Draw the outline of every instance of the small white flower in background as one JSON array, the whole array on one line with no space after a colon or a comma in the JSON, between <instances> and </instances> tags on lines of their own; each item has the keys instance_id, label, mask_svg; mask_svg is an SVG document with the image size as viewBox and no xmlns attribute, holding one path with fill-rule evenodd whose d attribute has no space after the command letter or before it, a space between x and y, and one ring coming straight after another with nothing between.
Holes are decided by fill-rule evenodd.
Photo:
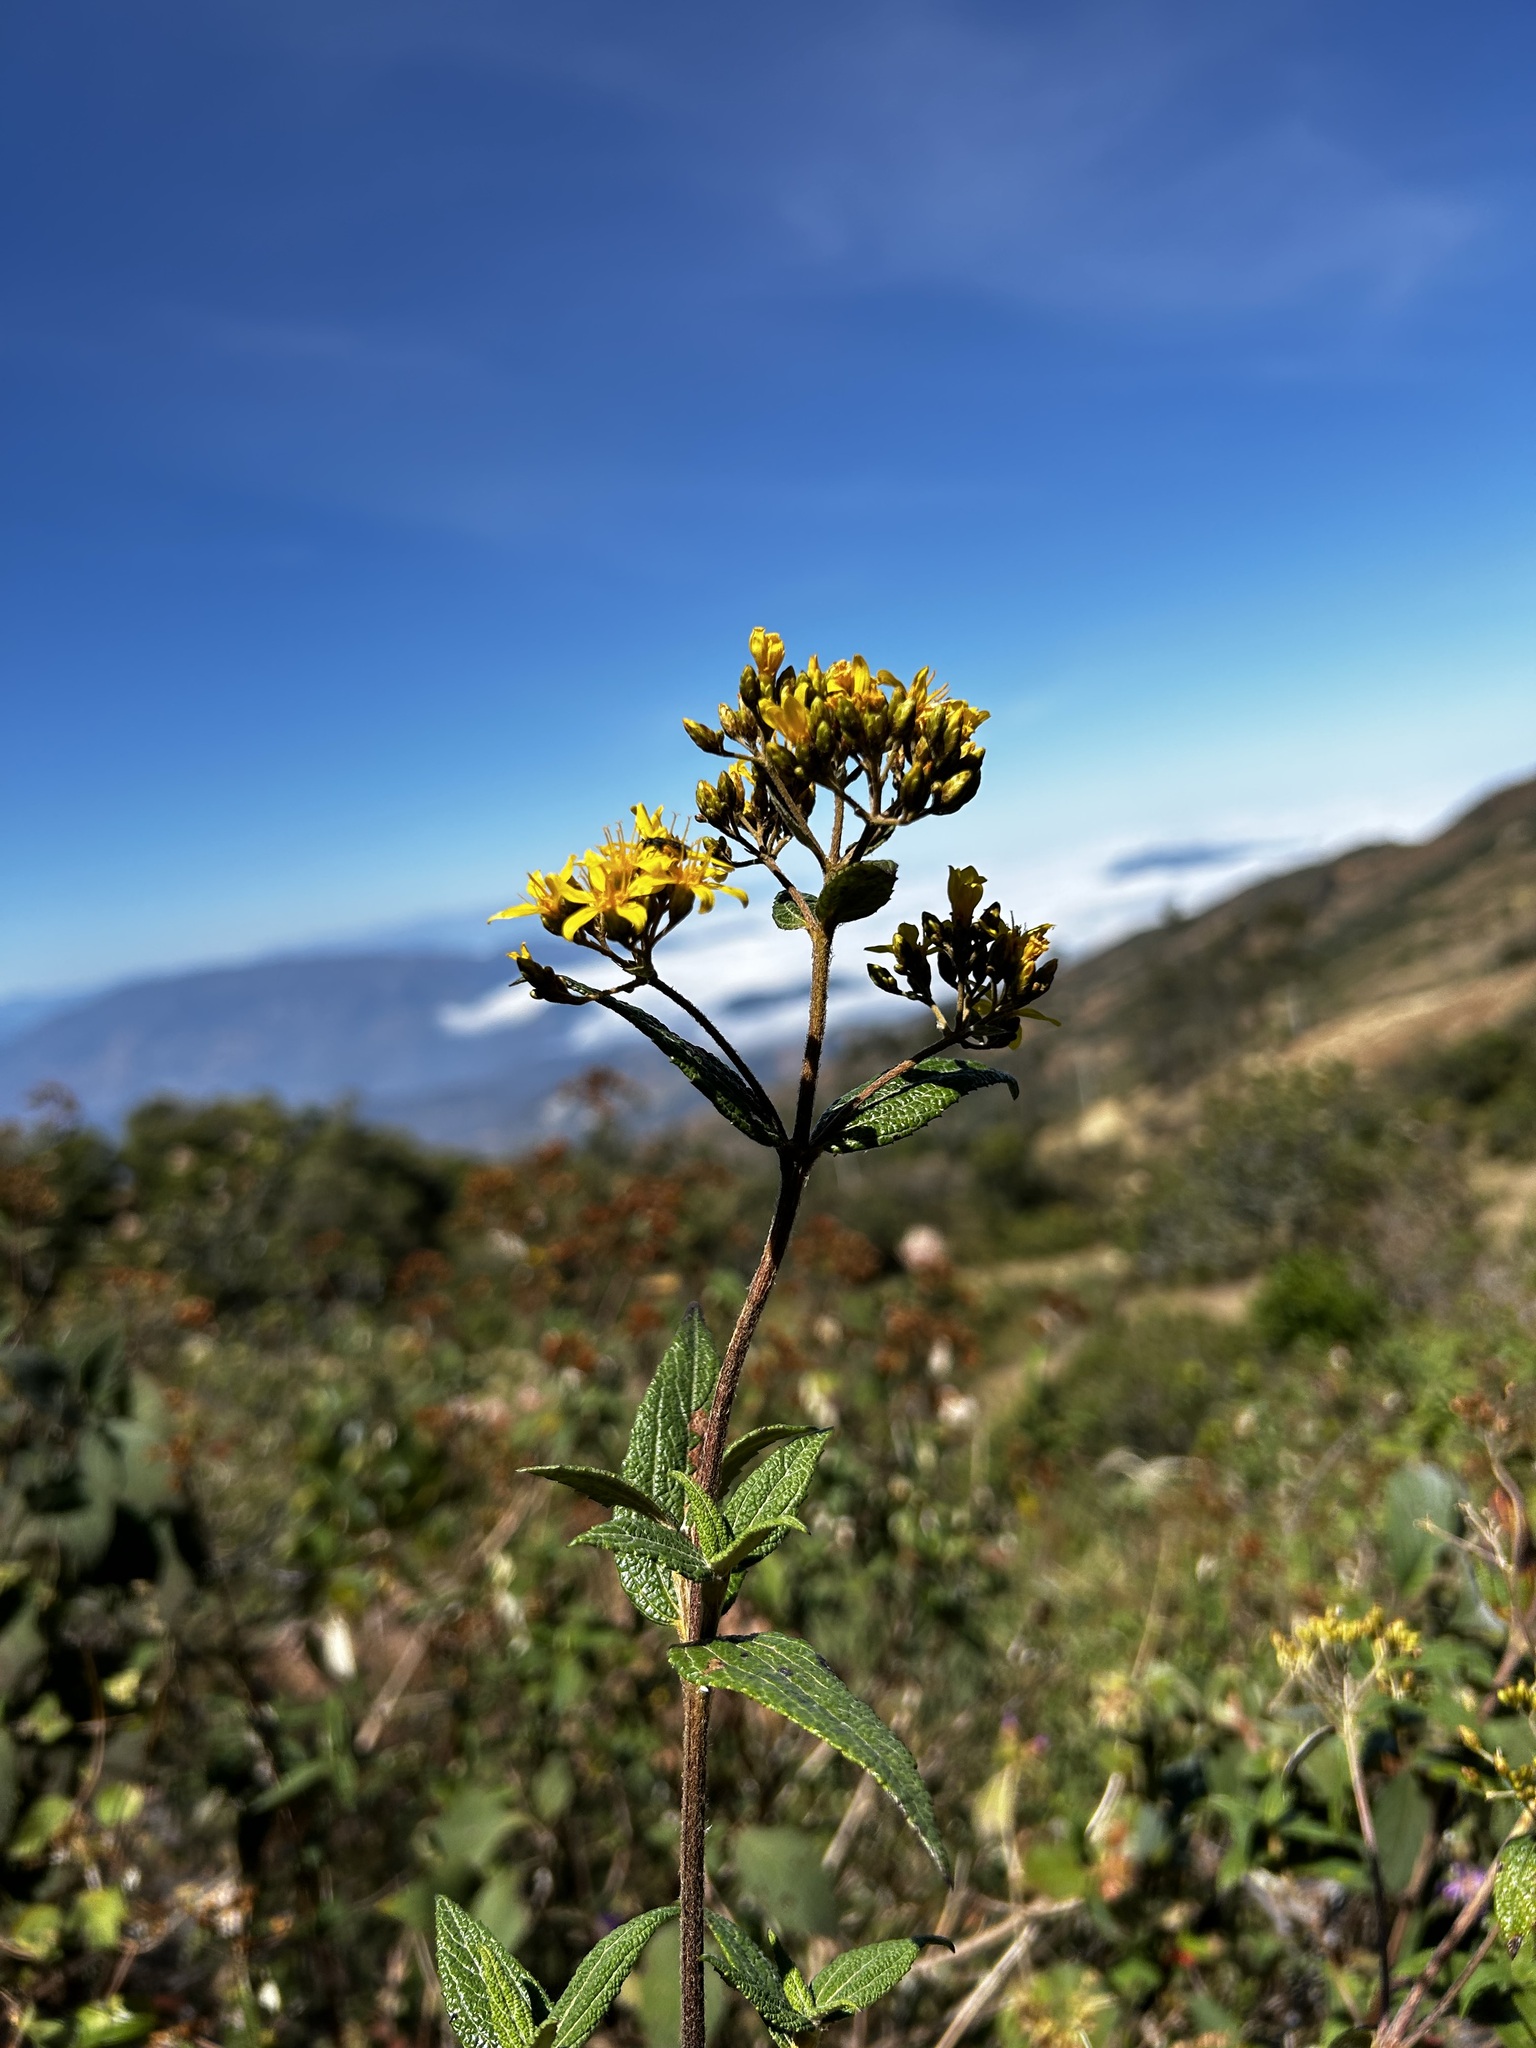
<instances>
[{"instance_id":1,"label":"small white flower in background","mask_svg":"<svg viewBox=\"0 0 1536 2048\"><path fill-rule=\"evenodd\" d=\"M355 1678L357 1667L352 1633L346 1618L334 1609L322 1618L317 1629L318 1646L321 1664L328 1675L339 1682Z\"/></svg>"},{"instance_id":2,"label":"small white flower in background","mask_svg":"<svg viewBox=\"0 0 1536 2048\"><path fill-rule=\"evenodd\" d=\"M947 1242L940 1230L929 1224L918 1224L909 1228L898 1241L897 1254L900 1263L910 1273L917 1274L942 1270L950 1264Z\"/></svg>"},{"instance_id":3,"label":"small white flower in background","mask_svg":"<svg viewBox=\"0 0 1536 2048\"><path fill-rule=\"evenodd\" d=\"M487 1232L486 1249L496 1257L509 1263L523 1263L527 1261L529 1248L525 1240L515 1232L494 1228Z\"/></svg>"},{"instance_id":4,"label":"small white flower in background","mask_svg":"<svg viewBox=\"0 0 1536 2048\"><path fill-rule=\"evenodd\" d=\"M842 1340L843 1332L842 1324L836 1316L826 1313L817 1316L812 1326L812 1333L817 1342L828 1348Z\"/></svg>"},{"instance_id":5,"label":"small white flower in background","mask_svg":"<svg viewBox=\"0 0 1536 2048\"><path fill-rule=\"evenodd\" d=\"M963 1394L954 1388L944 1387L938 1396L937 1409L939 1419L945 1427L957 1429L968 1427L975 1421L978 1413L978 1405L974 1397Z\"/></svg>"},{"instance_id":6,"label":"small white flower in background","mask_svg":"<svg viewBox=\"0 0 1536 2048\"><path fill-rule=\"evenodd\" d=\"M1200 1555L1196 1562L1195 1573L1198 1582L1202 1584L1210 1583L1218 1574L1220 1567L1220 1560L1216 1555L1208 1552Z\"/></svg>"},{"instance_id":7,"label":"small white flower in background","mask_svg":"<svg viewBox=\"0 0 1536 2048\"><path fill-rule=\"evenodd\" d=\"M257 1993L257 2002L268 2015L275 2015L281 2011L283 2002L280 1988L273 1979L267 1978L262 1981Z\"/></svg>"},{"instance_id":8,"label":"small white flower in background","mask_svg":"<svg viewBox=\"0 0 1536 2048\"><path fill-rule=\"evenodd\" d=\"M935 1338L930 1348L927 1361L927 1371L933 1379L946 1379L952 1371L955 1360L954 1347L949 1338L941 1335Z\"/></svg>"}]
</instances>

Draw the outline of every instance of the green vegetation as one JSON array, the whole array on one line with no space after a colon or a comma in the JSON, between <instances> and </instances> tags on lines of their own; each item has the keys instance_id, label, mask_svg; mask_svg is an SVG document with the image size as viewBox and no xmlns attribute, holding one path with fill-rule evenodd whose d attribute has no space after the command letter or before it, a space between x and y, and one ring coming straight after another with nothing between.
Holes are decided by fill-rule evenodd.
<instances>
[{"instance_id":1,"label":"green vegetation","mask_svg":"<svg viewBox=\"0 0 1536 2048\"><path fill-rule=\"evenodd\" d=\"M832 933L882 907L895 870L873 855L899 825L964 804L979 778L978 713L854 663L795 675L761 633L736 707L690 736L731 765L698 801L718 840L691 843L653 813L531 885L524 912L623 966L626 983L598 991L517 956L539 1000L603 1004L637 1026L735 1128L726 1138L626 1139L599 1084L588 1138L499 1165L425 1155L401 1138L263 1102L146 1106L116 1144L79 1128L61 1102L0 1133L0 1702L0 2006L14 2041L403 2048L457 2035L463 2048L652 2048L809 2037L1033 2048L1535 2039L1536 1573L1529 1515L1536 1249L1515 1227L1536 1036L1521 1022L1378 1082L1337 1067L1180 1065L1177 1095L1073 1126L1047 1058L1017 1058L1034 1122L996 1117L1003 1071L954 1052L1005 1054L1049 982L1044 930L1012 926L969 870L951 870L948 911L899 928L874 979L937 1017L938 1039L870 1047L816 1095ZM774 921L811 955L810 1033L794 1111L786 1115L704 1016L660 981L651 948L754 863L781 882ZM639 987L680 1007L713 1051L626 1000ZM791 839L821 863L813 893L777 865ZM806 824L818 787L835 797L829 847Z\"/></svg>"}]
</instances>

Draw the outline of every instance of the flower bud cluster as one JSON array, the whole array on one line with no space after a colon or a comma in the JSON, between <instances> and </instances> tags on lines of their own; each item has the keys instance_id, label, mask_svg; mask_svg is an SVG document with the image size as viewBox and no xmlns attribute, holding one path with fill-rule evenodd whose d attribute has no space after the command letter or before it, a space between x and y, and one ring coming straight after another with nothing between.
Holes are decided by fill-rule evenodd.
<instances>
[{"instance_id":1,"label":"flower bud cluster","mask_svg":"<svg viewBox=\"0 0 1536 2048\"><path fill-rule=\"evenodd\" d=\"M749 639L752 662L742 671L736 704L719 706L719 727L685 719L686 733L704 752L725 757L731 764L715 781L698 784L699 819L755 851L766 839L770 853L794 838L808 843L808 822L818 788L840 794L863 825L848 857L861 859L907 823L960 810L978 790L984 753L973 738L988 713L954 697L924 667L907 684L885 669L874 673L860 654L823 668L814 654L801 672L785 663L783 639L758 627Z\"/></svg>"},{"instance_id":2,"label":"flower bud cluster","mask_svg":"<svg viewBox=\"0 0 1536 2048\"><path fill-rule=\"evenodd\" d=\"M1006 917L996 901L977 914L986 878L970 867L949 870L949 917L924 912L921 926L903 922L889 944L867 950L892 955L896 971L871 963L867 971L878 988L934 1009L961 1044L997 1049L1018 1043L1022 1019L1035 1014L1032 1007L1052 986L1057 962L1045 959L1050 925L1022 928ZM954 994L955 1016L951 1027L933 985L935 969L942 984Z\"/></svg>"},{"instance_id":3,"label":"flower bud cluster","mask_svg":"<svg viewBox=\"0 0 1536 2048\"><path fill-rule=\"evenodd\" d=\"M1373 1606L1362 1616L1351 1618L1335 1605L1320 1616L1300 1617L1287 1634L1273 1633L1272 1642L1281 1670L1329 1713L1352 1712L1365 1691L1373 1687L1397 1700L1407 1699L1413 1692L1413 1675L1403 1667L1422 1656L1421 1635L1399 1617L1388 1620L1380 1606ZM1361 1648L1368 1652L1369 1664L1363 1675L1357 1674L1352 1654Z\"/></svg>"}]
</instances>

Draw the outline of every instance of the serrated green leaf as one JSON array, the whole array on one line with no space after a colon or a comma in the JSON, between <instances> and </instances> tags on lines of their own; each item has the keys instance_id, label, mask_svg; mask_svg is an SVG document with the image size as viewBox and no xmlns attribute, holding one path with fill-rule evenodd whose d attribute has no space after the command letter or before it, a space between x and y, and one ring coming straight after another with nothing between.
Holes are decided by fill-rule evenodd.
<instances>
[{"instance_id":1,"label":"serrated green leaf","mask_svg":"<svg viewBox=\"0 0 1536 2048\"><path fill-rule=\"evenodd\" d=\"M624 1019L649 1039L724 1118L756 1143L772 1148L783 1143L787 1135L768 1097L750 1089L744 1078L715 1054L685 1038L646 1011L615 996L594 991L597 1002Z\"/></svg>"},{"instance_id":2,"label":"serrated green leaf","mask_svg":"<svg viewBox=\"0 0 1536 2048\"><path fill-rule=\"evenodd\" d=\"M1536 1841L1522 1838L1507 1843L1500 1853L1493 1894L1494 1914L1501 1932L1508 1941L1522 1942L1536 1924Z\"/></svg>"},{"instance_id":3,"label":"serrated green leaf","mask_svg":"<svg viewBox=\"0 0 1536 2048\"><path fill-rule=\"evenodd\" d=\"M539 1476L566 1487L605 1506L626 1508L644 1518L663 1523L674 1523L669 1512L641 1489L620 1476L604 1469L579 1466L554 1465L520 1468L524 1476Z\"/></svg>"},{"instance_id":4,"label":"serrated green leaf","mask_svg":"<svg viewBox=\"0 0 1536 2048\"><path fill-rule=\"evenodd\" d=\"M1016 1100L1020 1086L1013 1075L979 1062L938 1056L921 1061L907 1073L883 1085L855 1108L861 1089L849 1090L829 1107L812 1132L812 1146L834 1154L852 1153L886 1146L914 1134L964 1096L990 1086L1006 1085Z\"/></svg>"},{"instance_id":5,"label":"serrated green leaf","mask_svg":"<svg viewBox=\"0 0 1536 2048\"><path fill-rule=\"evenodd\" d=\"M851 1950L837 1957L820 1972L810 1987L816 2014L851 2013L867 2007L895 1987L913 1966L924 1946L938 1944L953 1948L953 1944L934 1936L917 1939L893 1939Z\"/></svg>"},{"instance_id":6,"label":"serrated green leaf","mask_svg":"<svg viewBox=\"0 0 1536 2048\"><path fill-rule=\"evenodd\" d=\"M771 915L776 926L782 930L795 930L804 929L804 918L791 893L786 889L782 889L775 895L771 908Z\"/></svg>"},{"instance_id":7,"label":"serrated green leaf","mask_svg":"<svg viewBox=\"0 0 1536 2048\"><path fill-rule=\"evenodd\" d=\"M615 1518L572 1539L572 1547L593 1547L606 1550L622 1561L642 1559L654 1562L667 1572L675 1572L696 1582L703 1582L713 1575L712 1568L702 1551L680 1532L661 1524L637 1521L634 1527L626 1527Z\"/></svg>"},{"instance_id":8,"label":"serrated green leaf","mask_svg":"<svg viewBox=\"0 0 1536 2048\"><path fill-rule=\"evenodd\" d=\"M501 1953L482 1942L479 1954L480 1968L491 2017L504 2048L533 2048L539 2029L531 2009L528 1995L502 1959Z\"/></svg>"},{"instance_id":9,"label":"serrated green leaf","mask_svg":"<svg viewBox=\"0 0 1536 2048\"><path fill-rule=\"evenodd\" d=\"M436 1962L445 2004L462 2048L529 2048L538 2027L549 2014L549 1999L537 1981L483 1926L447 1897L439 1896L436 1902ZM509 2042L498 2023L498 2005L504 2002L509 1984L516 1990L529 2025L527 2035L517 2032ZM492 1970L500 1990L494 2003L485 1972Z\"/></svg>"},{"instance_id":10,"label":"serrated green leaf","mask_svg":"<svg viewBox=\"0 0 1536 2048\"><path fill-rule=\"evenodd\" d=\"M791 2035L806 2023L786 2001L776 1967L744 1930L723 1916L712 1912L707 1915L710 1930L722 1954L706 1958L717 1973L751 2005L775 2035Z\"/></svg>"},{"instance_id":11,"label":"serrated green leaf","mask_svg":"<svg viewBox=\"0 0 1536 2048\"><path fill-rule=\"evenodd\" d=\"M753 1526L790 1520L807 1490L831 1431L815 1430L780 1444L727 1496L721 1506L732 1531L739 1533ZM765 1555L783 1541L790 1529L784 1528L759 1554Z\"/></svg>"},{"instance_id":12,"label":"serrated green leaf","mask_svg":"<svg viewBox=\"0 0 1536 2048\"><path fill-rule=\"evenodd\" d=\"M712 1574L719 1576L735 1574L749 1564L761 1561L791 1533L805 1533L805 1525L794 1517L778 1517L762 1523L754 1524L730 1540L722 1550L710 1553L708 1560Z\"/></svg>"},{"instance_id":13,"label":"serrated green leaf","mask_svg":"<svg viewBox=\"0 0 1536 2048\"><path fill-rule=\"evenodd\" d=\"M608 1933L582 1960L552 2011L556 2024L554 2048L580 2048L603 2019L654 1930L678 1915L679 1907L672 1905L644 1913Z\"/></svg>"},{"instance_id":14,"label":"serrated green leaf","mask_svg":"<svg viewBox=\"0 0 1536 2048\"><path fill-rule=\"evenodd\" d=\"M766 1424L747 1432L727 1448L721 1466L721 1485L726 1486L760 1454L777 1444L818 1434L814 1425Z\"/></svg>"},{"instance_id":15,"label":"serrated green leaf","mask_svg":"<svg viewBox=\"0 0 1536 2048\"><path fill-rule=\"evenodd\" d=\"M828 878L816 900L817 920L829 930L837 926L865 919L884 907L893 893L897 877L896 862L886 859L860 861Z\"/></svg>"},{"instance_id":16,"label":"serrated green leaf","mask_svg":"<svg viewBox=\"0 0 1536 2048\"><path fill-rule=\"evenodd\" d=\"M691 1476L678 1470L672 1475L682 1490L687 1504L687 1518L696 1534L700 1546L713 1562L714 1555L730 1544L733 1530L717 1504Z\"/></svg>"},{"instance_id":17,"label":"serrated green leaf","mask_svg":"<svg viewBox=\"0 0 1536 2048\"><path fill-rule=\"evenodd\" d=\"M686 1508L683 1491L671 1474L687 1466L694 1417L708 1410L721 1364L699 1309L692 1305L662 1358L640 1404L621 1469L625 1479L661 1505L679 1522ZM638 1609L652 1620L668 1627L677 1623L676 1601L670 1569L653 1557L635 1554L615 1557L622 1585ZM621 1527L644 1527L642 1520L620 1509L613 1518Z\"/></svg>"},{"instance_id":18,"label":"serrated green leaf","mask_svg":"<svg viewBox=\"0 0 1536 2048\"><path fill-rule=\"evenodd\" d=\"M909 1750L872 1710L851 1693L828 1665L807 1643L775 1631L746 1637L720 1637L709 1643L676 1646L669 1650L669 1660L686 1684L743 1693L816 1735L872 1776L902 1812L947 1881L950 1876L949 1860L938 1831L929 1794Z\"/></svg>"}]
</instances>

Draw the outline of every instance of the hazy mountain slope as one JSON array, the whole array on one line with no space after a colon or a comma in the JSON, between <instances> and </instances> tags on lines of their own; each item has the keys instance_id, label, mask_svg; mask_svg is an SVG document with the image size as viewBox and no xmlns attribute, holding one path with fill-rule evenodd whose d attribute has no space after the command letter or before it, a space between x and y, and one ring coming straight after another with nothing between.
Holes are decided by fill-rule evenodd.
<instances>
[{"instance_id":1,"label":"hazy mountain slope","mask_svg":"<svg viewBox=\"0 0 1536 2048\"><path fill-rule=\"evenodd\" d=\"M1262 1049L1330 1053L1371 1063L1406 1056L1422 1043L1497 1022L1536 999L1536 785L1533 778L1482 801L1442 834L1422 844L1371 846L1262 882L1196 916L1136 935L1062 974L1054 1007L1068 1027L1044 1054L1047 1068L1075 1067L1085 1096L1142 1084L1182 1087L1238 1052Z\"/></svg>"}]
</instances>

